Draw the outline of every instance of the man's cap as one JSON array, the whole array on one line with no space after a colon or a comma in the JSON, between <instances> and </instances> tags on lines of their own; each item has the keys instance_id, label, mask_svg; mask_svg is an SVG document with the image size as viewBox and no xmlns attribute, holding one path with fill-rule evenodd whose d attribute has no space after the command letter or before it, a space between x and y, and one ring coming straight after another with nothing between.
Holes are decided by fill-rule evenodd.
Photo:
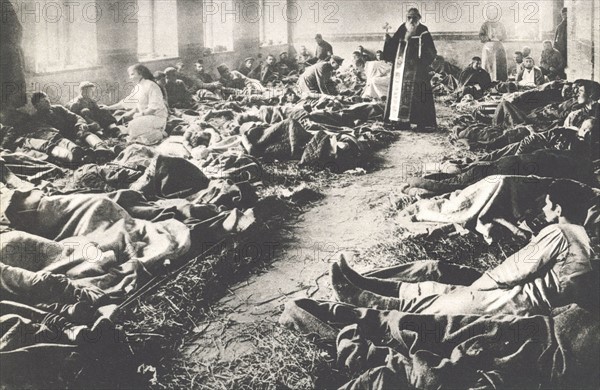
<instances>
[{"instance_id":1,"label":"man's cap","mask_svg":"<svg viewBox=\"0 0 600 390\"><path fill-rule=\"evenodd\" d=\"M333 57L332 55L332 59L337 63L340 65L341 65L344 60L344 59L338 56L334 55Z\"/></svg>"},{"instance_id":2,"label":"man's cap","mask_svg":"<svg viewBox=\"0 0 600 390\"><path fill-rule=\"evenodd\" d=\"M82 81L79 85L79 89L82 90L86 88L94 87L97 86L93 83L89 81Z\"/></svg>"},{"instance_id":3,"label":"man's cap","mask_svg":"<svg viewBox=\"0 0 600 390\"><path fill-rule=\"evenodd\" d=\"M165 75L166 74L169 74L177 72L176 68L172 67L169 67L164 70Z\"/></svg>"},{"instance_id":4,"label":"man's cap","mask_svg":"<svg viewBox=\"0 0 600 390\"><path fill-rule=\"evenodd\" d=\"M315 39L319 38L322 39L322 35L320 34L316 34Z\"/></svg>"},{"instance_id":5,"label":"man's cap","mask_svg":"<svg viewBox=\"0 0 600 390\"><path fill-rule=\"evenodd\" d=\"M244 62L250 61L254 61L256 60L252 57L246 57L244 60Z\"/></svg>"}]
</instances>

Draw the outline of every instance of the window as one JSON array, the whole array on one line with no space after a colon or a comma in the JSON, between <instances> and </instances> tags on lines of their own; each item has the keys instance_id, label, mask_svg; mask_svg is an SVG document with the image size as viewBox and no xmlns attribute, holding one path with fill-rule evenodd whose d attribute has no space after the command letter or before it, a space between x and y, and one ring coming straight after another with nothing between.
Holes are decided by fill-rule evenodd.
<instances>
[{"instance_id":1,"label":"window","mask_svg":"<svg viewBox=\"0 0 600 390\"><path fill-rule=\"evenodd\" d=\"M73 12L65 7L60 3L54 1L44 0L36 10L40 12L40 22L35 24L35 44L36 48L35 55L35 71L39 73L89 67L97 65L97 48L96 25L97 18L96 9L89 0L78 3L79 8Z\"/></svg>"},{"instance_id":2,"label":"window","mask_svg":"<svg viewBox=\"0 0 600 390\"><path fill-rule=\"evenodd\" d=\"M287 17L285 14L287 7L284 7L282 2L276 2L272 0L260 0L260 7L261 11L260 20L260 40L261 46L270 46L274 45L287 44L288 34L288 28Z\"/></svg>"},{"instance_id":3,"label":"window","mask_svg":"<svg viewBox=\"0 0 600 390\"><path fill-rule=\"evenodd\" d=\"M179 56L178 45L177 12L177 1L171 0L139 0L137 3L138 10L137 14L138 28L138 58L140 61L164 58L173 58Z\"/></svg>"},{"instance_id":4,"label":"window","mask_svg":"<svg viewBox=\"0 0 600 390\"><path fill-rule=\"evenodd\" d=\"M213 1L207 0L203 7L204 13L202 17L203 27L203 36L204 46L217 53L233 50L233 31L235 23L239 21L240 16L239 12L239 4L235 4L233 0Z\"/></svg>"}]
</instances>

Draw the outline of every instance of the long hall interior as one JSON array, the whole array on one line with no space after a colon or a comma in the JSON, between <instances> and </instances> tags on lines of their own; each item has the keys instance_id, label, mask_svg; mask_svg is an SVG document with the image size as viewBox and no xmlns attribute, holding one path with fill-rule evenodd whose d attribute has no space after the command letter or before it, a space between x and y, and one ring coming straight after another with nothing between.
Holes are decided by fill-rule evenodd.
<instances>
[{"instance_id":1,"label":"long hall interior","mask_svg":"<svg viewBox=\"0 0 600 390\"><path fill-rule=\"evenodd\" d=\"M600 380L600 3L595 0L395 1L337 0L1 0L0 28L0 389L344 389L599 389Z\"/></svg>"}]
</instances>

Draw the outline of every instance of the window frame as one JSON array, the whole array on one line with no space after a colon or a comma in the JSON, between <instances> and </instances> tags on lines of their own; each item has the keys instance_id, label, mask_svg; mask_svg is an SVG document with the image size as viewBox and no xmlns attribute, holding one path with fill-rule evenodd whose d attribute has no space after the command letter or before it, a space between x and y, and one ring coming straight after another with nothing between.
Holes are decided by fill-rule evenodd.
<instances>
[{"instance_id":1,"label":"window frame","mask_svg":"<svg viewBox=\"0 0 600 390\"><path fill-rule=\"evenodd\" d=\"M139 13L137 21L138 25L137 31L138 37L138 45L136 49L136 54L138 61L146 63L149 62L167 60L177 59L180 57L179 38L175 33L176 42L175 46L175 53L160 53L157 49L157 29L156 22L157 24L156 14L157 16L156 7L158 1L165 1L163 0L137 0L140 1L144 1L150 3L150 21L151 30L150 32L151 52L143 55L140 52L139 42L140 38L140 30ZM174 5L175 19L178 24L178 17L177 0L170 2ZM178 27L176 23L175 30L177 31Z\"/></svg>"}]
</instances>

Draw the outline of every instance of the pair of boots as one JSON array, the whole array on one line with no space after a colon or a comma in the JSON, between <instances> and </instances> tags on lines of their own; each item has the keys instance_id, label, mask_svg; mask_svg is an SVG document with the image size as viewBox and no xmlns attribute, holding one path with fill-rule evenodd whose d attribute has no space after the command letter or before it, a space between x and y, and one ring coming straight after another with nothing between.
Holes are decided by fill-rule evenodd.
<instances>
[{"instance_id":1,"label":"pair of boots","mask_svg":"<svg viewBox=\"0 0 600 390\"><path fill-rule=\"evenodd\" d=\"M344 256L340 255L338 262L332 264L330 273L331 283L336 300L356 306L376 309L381 310L400 310L401 306L401 301L398 297L401 282L393 280L383 279L372 277L366 277L359 274L348 265Z\"/></svg>"}]
</instances>

